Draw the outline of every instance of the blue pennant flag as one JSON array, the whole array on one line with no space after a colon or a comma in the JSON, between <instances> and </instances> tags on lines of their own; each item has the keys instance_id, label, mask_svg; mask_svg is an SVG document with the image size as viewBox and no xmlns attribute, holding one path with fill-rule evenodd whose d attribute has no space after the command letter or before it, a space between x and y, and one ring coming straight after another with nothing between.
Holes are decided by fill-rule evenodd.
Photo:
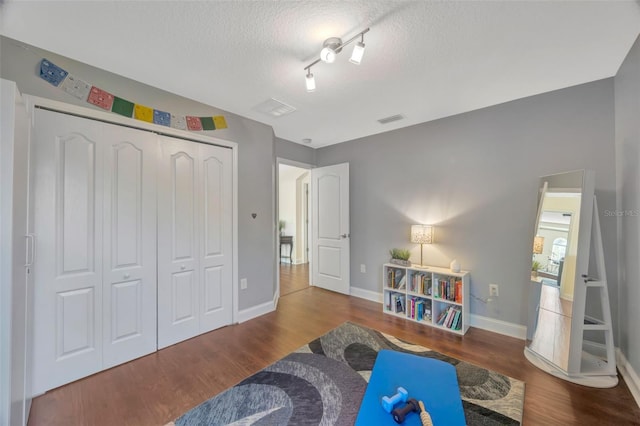
<instances>
[{"instance_id":1,"label":"blue pennant flag","mask_svg":"<svg viewBox=\"0 0 640 426\"><path fill-rule=\"evenodd\" d=\"M54 86L58 87L63 80L68 76L68 72L57 66L51 62L42 58L40 66L40 77Z\"/></svg>"},{"instance_id":2,"label":"blue pennant flag","mask_svg":"<svg viewBox=\"0 0 640 426\"><path fill-rule=\"evenodd\" d=\"M157 110L154 109L153 114L153 123L169 127L171 124L171 115L170 113Z\"/></svg>"}]
</instances>

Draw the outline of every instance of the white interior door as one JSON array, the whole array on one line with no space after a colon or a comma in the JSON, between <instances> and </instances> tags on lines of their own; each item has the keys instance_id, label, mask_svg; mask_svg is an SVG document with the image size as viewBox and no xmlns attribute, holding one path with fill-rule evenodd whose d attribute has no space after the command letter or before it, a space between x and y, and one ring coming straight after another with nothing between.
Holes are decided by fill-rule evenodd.
<instances>
[{"instance_id":1,"label":"white interior door","mask_svg":"<svg viewBox=\"0 0 640 426\"><path fill-rule=\"evenodd\" d=\"M201 304L201 312L200 333L216 329L232 323L232 303L233 299L232 274L232 218L233 212L232 199L232 150L225 148L203 144L197 144L199 151L199 158L202 174L199 180L201 186L200 193L201 200L200 209L202 227L200 247L201 258L200 267L200 275L202 279L202 287L200 296Z\"/></svg>"},{"instance_id":2,"label":"white interior door","mask_svg":"<svg viewBox=\"0 0 640 426\"><path fill-rule=\"evenodd\" d=\"M312 284L330 290L346 294L350 294L350 242L349 219L349 167L348 163L311 169L312 251Z\"/></svg>"},{"instance_id":3,"label":"white interior door","mask_svg":"<svg viewBox=\"0 0 640 426\"><path fill-rule=\"evenodd\" d=\"M12 426L27 424L31 395L30 383L31 375L30 363L31 345L29 340L32 310L31 298L32 294L30 268L26 264L32 260L32 239L26 239L28 210L28 155L29 143L28 136L29 122L27 110L16 87L15 83L0 79L0 115L2 123L0 127L0 180L2 184L0 190L0 349L0 424Z\"/></svg>"},{"instance_id":4,"label":"white interior door","mask_svg":"<svg viewBox=\"0 0 640 426\"><path fill-rule=\"evenodd\" d=\"M158 347L162 348L231 323L233 302L232 289L232 155L231 149L163 137L158 200Z\"/></svg>"},{"instance_id":5,"label":"white interior door","mask_svg":"<svg viewBox=\"0 0 640 426\"><path fill-rule=\"evenodd\" d=\"M97 142L96 122L39 109L34 111L36 124L32 142L32 205L34 209L33 231L36 235L37 259L33 267L35 285L34 338L34 394L39 393L99 371L102 365L102 265L103 243L102 239L103 199L102 187L103 165L103 146Z\"/></svg>"},{"instance_id":6,"label":"white interior door","mask_svg":"<svg viewBox=\"0 0 640 426\"><path fill-rule=\"evenodd\" d=\"M105 125L109 130L108 142L104 149L104 215L103 302L104 324L103 368L108 368L155 351L157 347L156 254L156 180L157 148L156 134L113 125Z\"/></svg>"},{"instance_id":7,"label":"white interior door","mask_svg":"<svg viewBox=\"0 0 640 426\"><path fill-rule=\"evenodd\" d=\"M158 200L158 347L162 348L197 335L199 328L198 284L199 284L198 234L197 178L199 174L198 165L198 144L162 137L161 142L161 162L159 167Z\"/></svg>"},{"instance_id":8,"label":"white interior door","mask_svg":"<svg viewBox=\"0 0 640 426\"><path fill-rule=\"evenodd\" d=\"M34 265L35 296L34 359L34 392L39 393L154 351L157 337L156 318L156 177L157 149L156 136L151 133L36 108L32 160L33 180L33 232L36 236L37 259Z\"/></svg>"}]
</instances>

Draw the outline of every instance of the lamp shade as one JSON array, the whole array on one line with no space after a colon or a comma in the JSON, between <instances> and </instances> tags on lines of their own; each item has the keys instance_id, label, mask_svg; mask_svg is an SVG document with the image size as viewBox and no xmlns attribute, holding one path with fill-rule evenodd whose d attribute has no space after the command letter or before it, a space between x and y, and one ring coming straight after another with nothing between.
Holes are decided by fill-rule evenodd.
<instances>
[{"instance_id":1,"label":"lamp shade","mask_svg":"<svg viewBox=\"0 0 640 426\"><path fill-rule=\"evenodd\" d=\"M358 42L354 47L353 52L352 50L352 55L349 61L354 64L358 65L361 63L363 55L364 55L365 45L363 42Z\"/></svg>"},{"instance_id":2,"label":"lamp shade","mask_svg":"<svg viewBox=\"0 0 640 426\"><path fill-rule=\"evenodd\" d=\"M427 225L411 225L411 242L421 244L433 244L433 226Z\"/></svg>"},{"instance_id":3,"label":"lamp shade","mask_svg":"<svg viewBox=\"0 0 640 426\"><path fill-rule=\"evenodd\" d=\"M544 245L544 237L540 236L536 236L534 237L533 248L533 254L542 254Z\"/></svg>"},{"instance_id":4,"label":"lamp shade","mask_svg":"<svg viewBox=\"0 0 640 426\"><path fill-rule=\"evenodd\" d=\"M312 73L308 73L305 80L306 84L306 88L307 92L311 92L315 91L316 87L314 76Z\"/></svg>"}]
</instances>

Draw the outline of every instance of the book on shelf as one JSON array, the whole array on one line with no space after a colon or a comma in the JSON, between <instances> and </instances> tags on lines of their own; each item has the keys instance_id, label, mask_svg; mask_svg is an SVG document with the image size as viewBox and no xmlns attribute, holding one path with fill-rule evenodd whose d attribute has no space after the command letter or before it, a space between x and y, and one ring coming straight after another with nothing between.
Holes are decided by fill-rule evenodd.
<instances>
[{"instance_id":1,"label":"book on shelf","mask_svg":"<svg viewBox=\"0 0 640 426\"><path fill-rule=\"evenodd\" d=\"M398 284L398 289L405 289L406 285L406 274L402 276Z\"/></svg>"},{"instance_id":2,"label":"book on shelf","mask_svg":"<svg viewBox=\"0 0 640 426\"><path fill-rule=\"evenodd\" d=\"M462 292L462 280L458 279L455 283L455 302L460 303L462 303L462 297L463 299Z\"/></svg>"},{"instance_id":3,"label":"book on shelf","mask_svg":"<svg viewBox=\"0 0 640 426\"><path fill-rule=\"evenodd\" d=\"M424 317L424 301L420 299L416 302L415 306L415 310L416 314L415 319L419 321L422 321Z\"/></svg>"},{"instance_id":4,"label":"book on shelf","mask_svg":"<svg viewBox=\"0 0 640 426\"><path fill-rule=\"evenodd\" d=\"M462 313L460 310L456 310L456 314L453 322L451 327L449 327L456 330L460 330L461 321Z\"/></svg>"},{"instance_id":5,"label":"book on shelf","mask_svg":"<svg viewBox=\"0 0 640 426\"><path fill-rule=\"evenodd\" d=\"M455 310L450 307L446 309L448 311L444 321L444 325L448 328L450 328L451 320L452 322L454 315L455 317Z\"/></svg>"},{"instance_id":6,"label":"book on shelf","mask_svg":"<svg viewBox=\"0 0 640 426\"><path fill-rule=\"evenodd\" d=\"M459 330L461 329L462 319L462 312L460 308L456 306L447 306L440 314L437 321L437 324L450 329Z\"/></svg>"},{"instance_id":7,"label":"book on shelf","mask_svg":"<svg viewBox=\"0 0 640 426\"><path fill-rule=\"evenodd\" d=\"M405 305L405 299L404 295L395 294L393 297L394 299L395 312L398 313L404 313L406 312Z\"/></svg>"}]
</instances>

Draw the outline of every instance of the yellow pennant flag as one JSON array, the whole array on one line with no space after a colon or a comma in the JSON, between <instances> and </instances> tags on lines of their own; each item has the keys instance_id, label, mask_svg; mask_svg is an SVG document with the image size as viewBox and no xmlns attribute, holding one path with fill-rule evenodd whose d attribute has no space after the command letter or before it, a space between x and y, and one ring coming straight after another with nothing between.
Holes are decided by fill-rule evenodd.
<instances>
[{"instance_id":1,"label":"yellow pennant flag","mask_svg":"<svg viewBox=\"0 0 640 426\"><path fill-rule=\"evenodd\" d=\"M216 130L223 129L227 128L227 124L225 119L224 116L214 116L213 119L215 127Z\"/></svg>"},{"instance_id":2,"label":"yellow pennant flag","mask_svg":"<svg viewBox=\"0 0 640 426\"><path fill-rule=\"evenodd\" d=\"M134 109L134 118L138 120L147 122L152 123L153 121L153 108L148 107L143 105L135 104Z\"/></svg>"}]
</instances>

